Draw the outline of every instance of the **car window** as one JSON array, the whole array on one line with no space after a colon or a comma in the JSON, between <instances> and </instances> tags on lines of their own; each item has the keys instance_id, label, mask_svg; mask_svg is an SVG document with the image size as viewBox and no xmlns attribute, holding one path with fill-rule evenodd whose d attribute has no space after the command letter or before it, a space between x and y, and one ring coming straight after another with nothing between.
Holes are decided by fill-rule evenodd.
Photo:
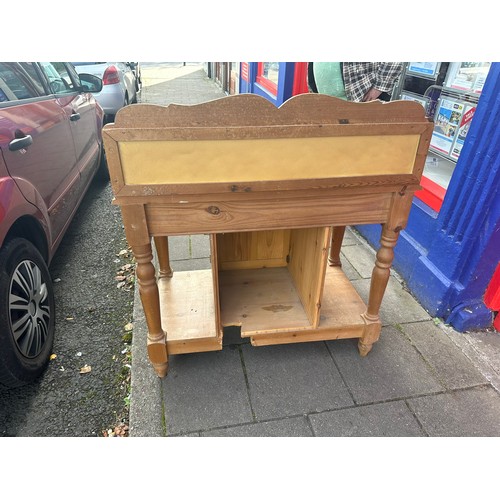
<instances>
[{"instance_id":1,"label":"car window","mask_svg":"<svg viewBox=\"0 0 500 500\"><path fill-rule=\"evenodd\" d=\"M27 74L24 73L21 67L14 63L2 63L0 65L0 102L10 101L24 99L28 99L39 96L40 94Z\"/></svg>"},{"instance_id":2,"label":"car window","mask_svg":"<svg viewBox=\"0 0 500 500\"><path fill-rule=\"evenodd\" d=\"M20 66L27 72L31 79L31 83L35 86L37 90L40 95L46 95L47 93L44 87L43 82L40 75L37 71L34 63L30 62L19 62Z\"/></svg>"},{"instance_id":3,"label":"car window","mask_svg":"<svg viewBox=\"0 0 500 500\"><path fill-rule=\"evenodd\" d=\"M69 74L74 82L76 82L76 85L80 87L82 86L80 78L76 70L72 64L67 64L66 66Z\"/></svg>"},{"instance_id":4,"label":"car window","mask_svg":"<svg viewBox=\"0 0 500 500\"><path fill-rule=\"evenodd\" d=\"M63 94L72 93L77 90L73 81L69 75L67 68L62 62L41 62L40 65L48 80L52 92L56 94Z\"/></svg>"}]
</instances>

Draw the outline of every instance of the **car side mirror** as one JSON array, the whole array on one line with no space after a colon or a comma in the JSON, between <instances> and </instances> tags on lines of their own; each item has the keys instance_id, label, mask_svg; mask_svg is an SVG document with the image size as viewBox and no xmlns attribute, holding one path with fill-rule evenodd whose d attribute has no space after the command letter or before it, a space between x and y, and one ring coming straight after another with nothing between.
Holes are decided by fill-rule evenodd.
<instances>
[{"instance_id":1,"label":"car side mirror","mask_svg":"<svg viewBox=\"0 0 500 500\"><path fill-rule=\"evenodd\" d=\"M102 79L94 75L85 73L79 74L81 85L82 91L96 93L101 91L103 87L103 83Z\"/></svg>"}]
</instances>

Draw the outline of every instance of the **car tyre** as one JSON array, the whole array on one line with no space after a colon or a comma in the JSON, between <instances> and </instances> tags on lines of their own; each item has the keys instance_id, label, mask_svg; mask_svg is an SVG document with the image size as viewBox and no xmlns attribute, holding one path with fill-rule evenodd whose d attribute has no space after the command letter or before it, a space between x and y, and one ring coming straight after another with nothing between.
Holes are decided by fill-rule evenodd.
<instances>
[{"instance_id":1,"label":"car tyre","mask_svg":"<svg viewBox=\"0 0 500 500\"><path fill-rule=\"evenodd\" d=\"M6 243L0 251L0 383L8 387L18 387L31 382L40 376L48 363L54 341L55 327L55 303L52 283L47 265L36 247L24 238L14 238Z\"/></svg>"}]
</instances>

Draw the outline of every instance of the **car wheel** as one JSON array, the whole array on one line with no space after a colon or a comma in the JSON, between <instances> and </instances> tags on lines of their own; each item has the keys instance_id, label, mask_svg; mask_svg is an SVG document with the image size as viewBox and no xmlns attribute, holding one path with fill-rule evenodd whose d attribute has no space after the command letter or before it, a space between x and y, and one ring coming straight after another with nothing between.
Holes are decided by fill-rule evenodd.
<instances>
[{"instance_id":1,"label":"car wheel","mask_svg":"<svg viewBox=\"0 0 500 500\"><path fill-rule=\"evenodd\" d=\"M0 251L0 382L9 387L17 387L31 382L41 375L49 360L54 340L55 324L55 304L51 279L46 263L40 253L29 241L22 238L13 238Z\"/></svg>"}]
</instances>

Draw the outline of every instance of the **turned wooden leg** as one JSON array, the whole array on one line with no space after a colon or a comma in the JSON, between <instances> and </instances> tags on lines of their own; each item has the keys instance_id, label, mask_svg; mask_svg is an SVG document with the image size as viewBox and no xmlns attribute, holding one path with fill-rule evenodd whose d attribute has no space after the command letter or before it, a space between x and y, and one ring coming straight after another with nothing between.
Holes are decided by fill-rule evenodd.
<instances>
[{"instance_id":1,"label":"turned wooden leg","mask_svg":"<svg viewBox=\"0 0 500 500\"><path fill-rule=\"evenodd\" d=\"M135 257L137 264L136 270L140 295L148 328L147 344L148 356L155 370L159 377L163 377L167 374L168 366L168 355L166 343L166 333L162 330L159 297L159 293L155 273L155 269L152 261L153 257L151 244L136 246L131 247Z\"/></svg>"},{"instance_id":2,"label":"turned wooden leg","mask_svg":"<svg viewBox=\"0 0 500 500\"><path fill-rule=\"evenodd\" d=\"M390 275L390 270L394 256L394 247L397 242L399 233L385 226L384 224L380 241L381 245L376 255L375 267L373 269L368 302L366 312L362 315L365 322L365 326L363 334L358 343L358 349L361 356L366 356L372 348L373 343L377 341L380 335L381 327L379 312L381 304Z\"/></svg>"},{"instance_id":3,"label":"turned wooden leg","mask_svg":"<svg viewBox=\"0 0 500 500\"><path fill-rule=\"evenodd\" d=\"M158 259L159 265L159 278L171 278L173 275L173 271L170 265L169 255L168 238L167 236L161 236L157 237L154 237L154 241L157 252Z\"/></svg>"},{"instance_id":4,"label":"turned wooden leg","mask_svg":"<svg viewBox=\"0 0 500 500\"><path fill-rule=\"evenodd\" d=\"M344 235L345 231L345 226L333 227L333 231L328 261L329 266L341 267L340 253Z\"/></svg>"}]
</instances>

